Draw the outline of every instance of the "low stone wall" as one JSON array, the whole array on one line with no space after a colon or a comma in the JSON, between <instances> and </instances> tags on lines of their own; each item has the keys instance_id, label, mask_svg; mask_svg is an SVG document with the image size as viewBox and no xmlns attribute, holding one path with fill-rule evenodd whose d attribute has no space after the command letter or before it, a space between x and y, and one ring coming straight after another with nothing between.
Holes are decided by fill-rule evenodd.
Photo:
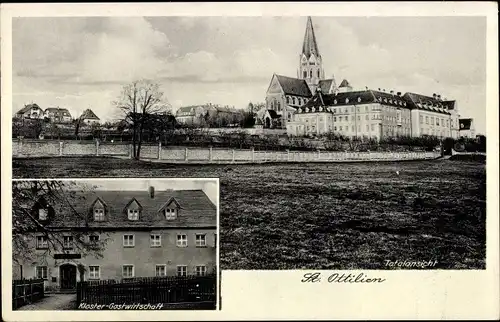
<instances>
[{"instance_id":1,"label":"low stone wall","mask_svg":"<svg viewBox=\"0 0 500 322\"><path fill-rule=\"evenodd\" d=\"M159 144L147 144L141 146L141 159L163 162L186 163L251 163L274 162L334 162L357 161L388 161L433 159L440 156L440 152L340 152L318 151L256 151L252 149L234 149L212 148L163 147ZM73 156L107 156L132 157L132 145L127 143L109 143L82 141L14 140L12 147L13 157Z\"/></svg>"}]
</instances>

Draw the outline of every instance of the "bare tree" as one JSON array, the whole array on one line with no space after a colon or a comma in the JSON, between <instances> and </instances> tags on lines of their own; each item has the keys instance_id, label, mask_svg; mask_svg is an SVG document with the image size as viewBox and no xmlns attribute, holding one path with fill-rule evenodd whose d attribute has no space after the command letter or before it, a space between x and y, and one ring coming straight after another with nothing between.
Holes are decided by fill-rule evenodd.
<instances>
[{"instance_id":1,"label":"bare tree","mask_svg":"<svg viewBox=\"0 0 500 322\"><path fill-rule=\"evenodd\" d=\"M143 141L143 136L146 124L150 115L168 111L168 103L165 104L163 100L163 92L160 91L159 84L146 80L138 80L124 86L120 95L117 100L113 102L113 105L123 112L125 120L132 130L133 157L138 160L140 157L141 146Z\"/></svg>"}]
</instances>

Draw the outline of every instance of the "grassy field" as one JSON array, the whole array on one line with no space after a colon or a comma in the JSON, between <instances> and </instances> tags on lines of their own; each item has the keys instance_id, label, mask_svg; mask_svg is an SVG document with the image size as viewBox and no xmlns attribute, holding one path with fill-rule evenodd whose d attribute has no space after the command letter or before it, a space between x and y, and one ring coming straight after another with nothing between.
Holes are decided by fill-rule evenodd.
<instances>
[{"instance_id":1,"label":"grassy field","mask_svg":"<svg viewBox=\"0 0 500 322\"><path fill-rule=\"evenodd\" d=\"M476 269L485 267L486 172L484 163L443 160L431 161L324 164L210 165L171 165L105 158L47 158L38 160L19 159L13 160L13 175L17 177L220 177L221 189L221 255L220 264L222 269L386 269L385 260L438 260L436 268L451 269Z\"/></svg>"}]
</instances>

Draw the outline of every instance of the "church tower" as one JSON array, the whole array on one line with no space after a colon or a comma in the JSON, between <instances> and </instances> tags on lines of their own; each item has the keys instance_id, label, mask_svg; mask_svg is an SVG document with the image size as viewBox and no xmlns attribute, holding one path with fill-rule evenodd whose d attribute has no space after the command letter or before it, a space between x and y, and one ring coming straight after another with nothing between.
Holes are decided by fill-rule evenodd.
<instances>
[{"instance_id":1,"label":"church tower","mask_svg":"<svg viewBox=\"0 0 500 322\"><path fill-rule=\"evenodd\" d=\"M319 81L324 79L324 72L322 62L322 58L319 52L314 31L311 17L308 17L301 54L300 55L300 60L298 72L298 78L306 80L307 83L312 93L315 93Z\"/></svg>"}]
</instances>

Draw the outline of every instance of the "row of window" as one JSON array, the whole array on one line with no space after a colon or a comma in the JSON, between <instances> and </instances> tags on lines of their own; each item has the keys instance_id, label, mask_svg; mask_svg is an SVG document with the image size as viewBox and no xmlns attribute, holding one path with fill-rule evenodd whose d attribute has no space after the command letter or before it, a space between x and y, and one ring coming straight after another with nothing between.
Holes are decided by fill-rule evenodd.
<instances>
[{"instance_id":1,"label":"row of window","mask_svg":"<svg viewBox=\"0 0 500 322\"><path fill-rule=\"evenodd\" d=\"M127 264L122 266L122 278L131 278L135 277L135 272L134 265ZM89 275L89 279L100 279L101 273L100 266L96 265L91 265L88 267ZM48 279L48 266L36 266L35 270L37 279ZM162 277L167 276L167 264L155 264L155 277ZM207 272L207 269L206 265L195 265L194 268L194 274L197 276L205 276ZM188 269L188 265L177 265L177 276L187 276Z\"/></svg>"},{"instance_id":2,"label":"row of window","mask_svg":"<svg viewBox=\"0 0 500 322\"><path fill-rule=\"evenodd\" d=\"M449 120L442 118L425 116L425 124L427 124L445 127L449 128L451 123L450 120ZM419 120L420 124L423 124L423 115L420 115ZM429 124L429 120L430 118L430 122Z\"/></svg>"},{"instance_id":3,"label":"row of window","mask_svg":"<svg viewBox=\"0 0 500 322\"><path fill-rule=\"evenodd\" d=\"M297 105L301 106L306 103L307 103L308 99L306 98L297 97L297 98L293 96L286 96L286 103L290 105Z\"/></svg>"},{"instance_id":4,"label":"row of window","mask_svg":"<svg viewBox=\"0 0 500 322\"><path fill-rule=\"evenodd\" d=\"M123 234L123 247L135 247L135 234ZM198 233L195 236L195 247L206 247L207 245L206 234ZM150 247L161 247L162 243L161 234L150 234ZM36 243L36 249L48 249L48 240L46 236L37 236ZM177 234L176 243L177 247L188 247L188 241L187 234ZM63 249L74 249L74 240L73 236L63 236ZM100 240L99 235L92 235L88 237L90 242L96 242ZM215 238L216 240L216 234L214 234Z\"/></svg>"}]
</instances>

